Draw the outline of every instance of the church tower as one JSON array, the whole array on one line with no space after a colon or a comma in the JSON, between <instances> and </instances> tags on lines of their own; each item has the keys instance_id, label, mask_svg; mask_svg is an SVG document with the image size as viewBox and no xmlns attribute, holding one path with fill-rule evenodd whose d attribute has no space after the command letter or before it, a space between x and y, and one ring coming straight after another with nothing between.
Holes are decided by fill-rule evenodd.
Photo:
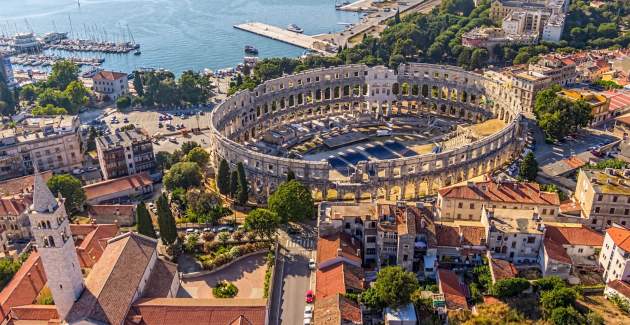
<instances>
[{"instance_id":1,"label":"church tower","mask_svg":"<svg viewBox=\"0 0 630 325\"><path fill-rule=\"evenodd\" d=\"M64 320L69 311L84 289L84 284L78 257L70 229L63 198L56 199L45 183L41 175L36 172L33 193L33 203L29 211L29 217L31 225L31 230L41 257L48 281L47 284L51 291L60 319Z\"/></svg>"}]
</instances>

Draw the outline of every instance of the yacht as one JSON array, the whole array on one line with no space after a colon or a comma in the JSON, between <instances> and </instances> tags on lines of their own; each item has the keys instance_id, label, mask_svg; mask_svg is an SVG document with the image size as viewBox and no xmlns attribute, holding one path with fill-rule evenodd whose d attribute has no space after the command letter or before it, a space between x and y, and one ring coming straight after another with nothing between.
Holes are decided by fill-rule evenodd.
<instances>
[{"instance_id":1,"label":"yacht","mask_svg":"<svg viewBox=\"0 0 630 325\"><path fill-rule=\"evenodd\" d=\"M287 30L297 33L303 33L304 31L304 30L295 24L291 24L287 26Z\"/></svg>"},{"instance_id":2,"label":"yacht","mask_svg":"<svg viewBox=\"0 0 630 325\"><path fill-rule=\"evenodd\" d=\"M258 54L258 49L255 47L251 45L246 45L244 48L244 52L250 54Z\"/></svg>"}]
</instances>

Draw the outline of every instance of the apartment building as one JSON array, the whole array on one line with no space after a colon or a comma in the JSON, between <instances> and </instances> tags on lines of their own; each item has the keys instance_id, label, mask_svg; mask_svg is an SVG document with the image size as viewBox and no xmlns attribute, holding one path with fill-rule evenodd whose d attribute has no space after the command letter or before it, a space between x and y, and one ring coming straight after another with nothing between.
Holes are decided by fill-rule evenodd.
<instances>
[{"instance_id":1,"label":"apartment building","mask_svg":"<svg viewBox=\"0 0 630 325\"><path fill-rule=\"evenodd\" d=\"M0 130L0 181L33 173L35 163L40 171L50 170L56 173L65 173L82 166L83 158L81 150L81 142L79 130L80 123L77 116L60 116L54 117L27 119L24 124L12 129Z\"/></svg>"},{"instance_id":2,"label":"apartment building","mask_svg":"<svg viewBox=\"0 0 630 325\"><path fill-rule=\"evenodd\" d=\"M416 232L415 227L415 218L404 203L396 205L378 205L378 211L379 221L377 225L378 234L377 241L379 265L398 265L409 271L413 271L413 262Z\"/></svg>"},{"instance_id":3,"label":"apartment building","mask_svg":"<svg viewBox=\"0 0 630 325\"><path fill-rule=\"evenodd\" d=\"M524 264L537 263L538 259L539 250L543 240L543 228L541 220L535 211L530 209L501 208L497 208L490 210L483 208L481 223L486 227L486 234L488 249L492 257L506 260L516 264Z\"/></svg>"},{"instance_id":4,"label":"apartment building","mask_svg":"<svg viewBox=\"0 0 630 325\"><path fill-rule=\"evenodd\" d=\"M460 223L436 223L435 227L437 240L437 257L441 266L449 265L452 268L457 268L476 265L482 263L482 258L486 253L486 228L479 222L469 222L464 224Z\"/></svg>"},{"instance_id":5,"label":"apartment building","mask_svg":"<svg viewBox=\"0 0 630 325\"><path fill-rule=\"evenodd\" d=\"M527 33L534 33L539 34L542 40L555 42L560 41L565 22L565 18L568 7L569 0L528 0L524 1L506 0L496 0L492 2L490 10L490 18L496 22L504 25L508 24L508 29L520 34Z\"/></svg>"},{"instance_id":6,"label":"apartment building","mask_svg":"<svg viewBox=\"0 0 630 325\"><path fill-rule=\"evenodd\" d=\"M93 90L96 95L102 99L116 100L118 97L128 95L129 93L128 78L127 74L113 71L100 71L92 78L93 82Z\"/></svg>"},{"instance_id":7,"label":"apartment building","mask_svg":"<svg viewBox=\"0 0 630 325\"><path fill-rule=\"evenodd\" d=\"M603 244L604 238L601 234L581 224L554 226L549 225L545 226L545 234L543 244L541 247L539 260L543 276L548 276L555 275L564 279L568 278L573 268L596 268L598 264L597 261L599 252Z\"/></svg>"},{"instance_id":8,"label":"apartment building","mask_svg":"<svg viewBox=\"0 0 630 325\"><path fill-rule=\"evenodd\" d=\"M604 170L597 170L581 169L578 175L576 188L574 193L575 201L579 204L581 211L581 222L590 227L601 230L610 227L615 223L623 226L630 225L630 169L619 170L617 169L608 168Z\"/></svg>"},{"instance_id":9,"label":"apartment building","mask_svg":"<svg viewBox=\"0 0 630 325\"><path fill-rule=\"evenodd\" d=\"M560 56L553 54L549 54L542 57L537 61L528 65L528 70L549 77L552 84L558 84L562 86L566 86L575 82L578 75L575 62L561 58Z\"/></svg>"},{"instance_id":10,"label":"apartment building","mask_svg":"<svg viewBox=\"0 0 630 325\"><path fill-rule=\"evenodd\" d=\"M155 159L151 140L144 130L138 129L134 129L98 137L96 141L96 145L99 162L104 179L106 180L119 177L131 175L145 171L149 171L155 167Z\"/></svg>"},{"instance_id":11,"label":"apartment building","mask_svg":"<svg viewBox=\"0 0 630 325\"><path fill-rule=\"evenodd\" d=\"M543 218L552 219L558 215L560 201L557 193L542 191L537 183L519 182L499 182L492 180L478 182L469 182L465 185L458 185L439 189L436 207L436 216L439 221L481 221L483 208L492 211L496 209L520 209L531 210Z\"/></svg>"},{"instance_id":12,"label":"apartment building","mask_svg":"<svg viewBox=\"0 0 630 325\"><path fill-rule=\"evenodd\" d=\"M603 277L605 284L615 280L630 281L630 230L622 227L612 227L607 230L604 239L603 246L599 255L599 264L603 269Z\"/></svg>"},{"instance_id":13,"label":"apartment building","mask_svg":"<svg viewBox=\"0 0 630 325\"><path fill-rule=\"evenodd\" d=\"M564 89L557 93L559 97L564 98L572 102L583 101L587 103L591 110L592 116L591 126L596 126L612 118L612 114L609 110L610 103L610 99L602 94L583 89Z\"/></svg>"}]
</instances>

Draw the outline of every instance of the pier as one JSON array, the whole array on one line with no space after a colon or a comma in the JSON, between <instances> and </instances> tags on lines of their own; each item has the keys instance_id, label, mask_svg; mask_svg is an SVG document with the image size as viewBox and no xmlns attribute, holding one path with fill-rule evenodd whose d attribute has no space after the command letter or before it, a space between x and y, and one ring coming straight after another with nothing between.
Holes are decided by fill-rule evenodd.
<instances>
[{"instance_id":1,"label":"pier","mask_svg":"<svg viewBox=\"0 0 630 325\"><path fill-rule=\"evenodd\" d=\"M252 22L235 25L232 27L249 32L286 43L320 53L326 55L332 55L336 53L336 47L332 44L326 41L318 39L314 37L294 32L288 30L258 22Z\"/></svg>"}]
</instances>

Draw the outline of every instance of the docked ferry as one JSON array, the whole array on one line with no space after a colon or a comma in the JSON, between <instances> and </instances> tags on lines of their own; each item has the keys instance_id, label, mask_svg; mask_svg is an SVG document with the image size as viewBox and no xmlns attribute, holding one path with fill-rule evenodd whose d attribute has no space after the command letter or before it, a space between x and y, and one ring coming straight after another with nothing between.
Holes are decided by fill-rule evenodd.
<instances>
[{"instance_id":1,"label":"docked ferry","mask_svg":"<svg viewBox=\"0 0 630 325\"><path fill-rule=\"evenodd\" d=\"M304 30L295 24L291 24L287 26L287 30L297 33L303 33L304 31Z\"/></svg>"}]
</instances>

